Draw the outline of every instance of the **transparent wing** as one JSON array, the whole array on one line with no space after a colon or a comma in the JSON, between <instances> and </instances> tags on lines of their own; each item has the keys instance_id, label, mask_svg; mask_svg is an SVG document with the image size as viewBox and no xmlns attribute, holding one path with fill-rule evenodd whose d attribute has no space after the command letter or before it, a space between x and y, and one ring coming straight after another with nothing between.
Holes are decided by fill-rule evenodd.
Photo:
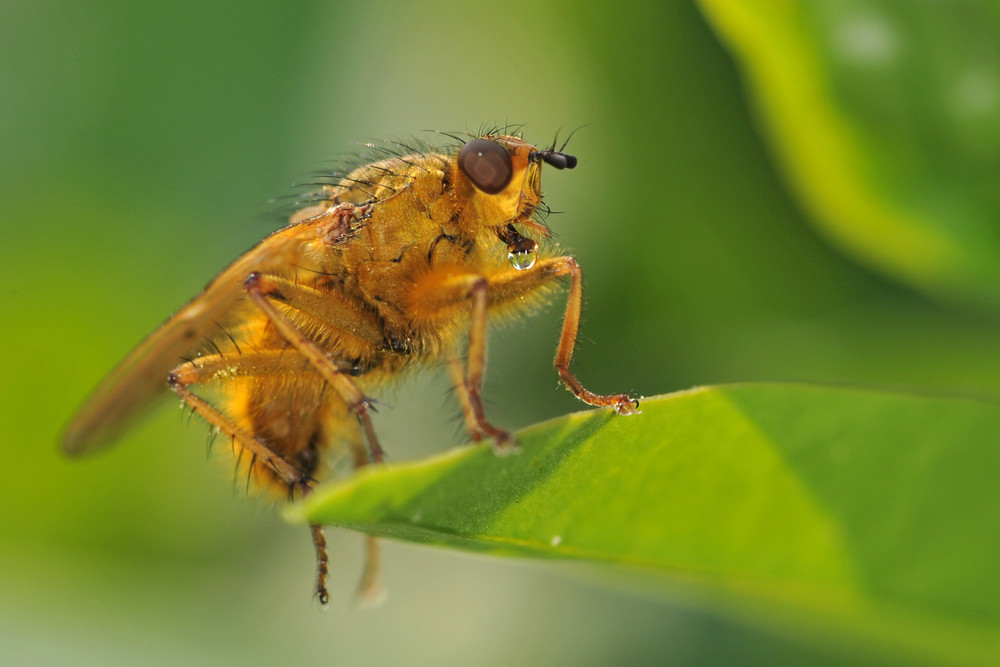
<instances>
[{"instance_id":1,"label":"transparent wing","mask_svg":"<svg viewBox=\"0 0 1000 667\"><path fill-rule=\"evenodd\" d=\"M204 343L205 338L218 333L218 324L230 320L230 314L243 298L243 281L252 272L280 272L297 263L309 244L317 238L308 221L278 230L238 259L212 280L203 292L183 307L133 350L98 386L66 428L62 440L62 448L67 454L77 455L89 452L111 443L165 388L168 374L185 356L193 355Z\"/></svg>"}]
</instances>

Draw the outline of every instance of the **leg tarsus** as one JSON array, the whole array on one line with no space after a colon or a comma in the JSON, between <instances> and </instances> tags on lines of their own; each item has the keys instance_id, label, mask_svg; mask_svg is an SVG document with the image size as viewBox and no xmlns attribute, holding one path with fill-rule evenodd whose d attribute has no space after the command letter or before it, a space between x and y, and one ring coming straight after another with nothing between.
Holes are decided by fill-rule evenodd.
<instances>
[{"instance_id":1,"label":"leg tarsus","mask_svg":"<svg viewBox=\"0 0 1000 667\"><path fill-rule=\"evenodd\" d=\"M569 390L581 401L594 406L613 406L616 412L621 415L638 414L638 400L626 394L599 395L587 390L569 369L574 354L582 310L582 271L574 258L568 256L559 259L562 263L561 271L562 275L570 274L571 282L560 340L558 345L554 364L560 378Z\"/></svg>"},{"instance_id":2,"label":"leg tarsus","mask_svg":"<svg viewBox=\"0 0 1000 667\"><path fill-rule=\"evenodd\" d=\"M612 406L617 414L625 416L642 413L639 409L639 401L627 394L598 395L585 389L573 373L569 371L567 367L557 364L556 368L560 378L568 389L580 400L589 405L600 407Z\"/></svg>"},{"instance_id":3,"label":"leg tarsus","mask_svg":"<svg viewBox=\"0 0 1000 667\"><path fill-rule=\"evenodd\" d=\"M326 581L328 573L328 555L326 541L322 526L318 524L311 524L310 526L317 559L317 576L315 588L315 594L321 605L326 609L329 605L329 594L326 587Z\"/></svg>"},{"instance_id":4,"label":"leg tarsus","mask_svg":"<svg viewBox=\"0 0 1000 667\"><path fill-rule=\"evenodd\" d=\"M468 395L477 423L477 430L485 437L490 437L493 441L492 446L494 453L500 456L504 456L518 452L519 448L513 435L510 431L498 428L489 422L486 416L480 393L478 388L468 387Z\"/></svg>"}]
</instances>

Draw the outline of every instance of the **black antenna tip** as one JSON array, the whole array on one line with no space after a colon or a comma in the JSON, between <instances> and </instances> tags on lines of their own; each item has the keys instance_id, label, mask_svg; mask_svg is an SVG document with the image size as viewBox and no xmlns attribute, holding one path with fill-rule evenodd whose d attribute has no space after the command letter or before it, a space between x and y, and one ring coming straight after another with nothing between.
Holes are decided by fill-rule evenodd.
<instances>
[{"instance_id":1,"label":"black antenna tip","mask_svg":"<svg viewBox=\"0 0 1000 667\"><path fill-rule=\"evenodd\" d=\"M539 151L537 155L541 159L546 163L558 169L572 169L576 167L578 161L575 156L555 151L550 149L550 150Z\"/></svg>"}]
</instances>

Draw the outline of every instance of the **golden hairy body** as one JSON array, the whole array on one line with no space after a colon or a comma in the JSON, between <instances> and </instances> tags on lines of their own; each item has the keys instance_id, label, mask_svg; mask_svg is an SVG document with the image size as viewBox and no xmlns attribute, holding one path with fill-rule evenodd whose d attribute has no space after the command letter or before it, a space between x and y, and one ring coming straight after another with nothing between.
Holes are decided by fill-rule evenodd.
<instances>
[{"instance_id":1,"label":"golden hairy body","mask_svg":"<svg viewBox=\"0 0 1000 667\"><path fill-rule=\"evenodd\" d=\"M623 394L600 396L586 390L569 370L582 304L581 273L573 258L540 251L534 238L548 231L531 217L541 203L540 174L543 163L561 169L575 167L576 159L553 149L539 150L515 136L490 135L469 139L458 151L403 154L363 166L316 194L314 204L295 213L290 225L269 236L217 276L202 293L161 326L106 378L66 431L63 448L75 455L106 443L167 385L232 443L234 451L260 486L289 494L308 492L330 446L349 445L357 466L383 459L371 420L368 392L407 369L442 359L447 361L472 438L492 437L498 452L515 447L510 434L487 421L479 394L485 365L486 320L527 306L562 277L571 277L569 303L554 365L567 387L588 404L613 406L622 414L634 413L638 402ZM317 592L325 602L326 545L319 526L312 527L320 564ZM371 561L362 588L371 590L374 580L375 542L369 541Z\"/></svg>"}]
</instances>

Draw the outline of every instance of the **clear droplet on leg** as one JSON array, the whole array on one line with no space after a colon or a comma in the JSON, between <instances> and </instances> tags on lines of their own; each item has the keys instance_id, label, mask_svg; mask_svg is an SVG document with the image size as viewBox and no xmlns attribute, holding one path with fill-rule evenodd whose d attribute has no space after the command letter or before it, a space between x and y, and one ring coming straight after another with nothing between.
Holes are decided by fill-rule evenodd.
<instances>
[{"instance_id":1,"label":"clear droplet on leg","mask_svg":"<svg viewBox=\"0 0 1000 667\"><path fill-rule=\"evenodd\" d=\"M513 252L515 251L509 252L509 259L511 264L515 269L523 271L531 268L535 265L537 255L536 250L530 250Z\"/></svg>"}]
</instances>

